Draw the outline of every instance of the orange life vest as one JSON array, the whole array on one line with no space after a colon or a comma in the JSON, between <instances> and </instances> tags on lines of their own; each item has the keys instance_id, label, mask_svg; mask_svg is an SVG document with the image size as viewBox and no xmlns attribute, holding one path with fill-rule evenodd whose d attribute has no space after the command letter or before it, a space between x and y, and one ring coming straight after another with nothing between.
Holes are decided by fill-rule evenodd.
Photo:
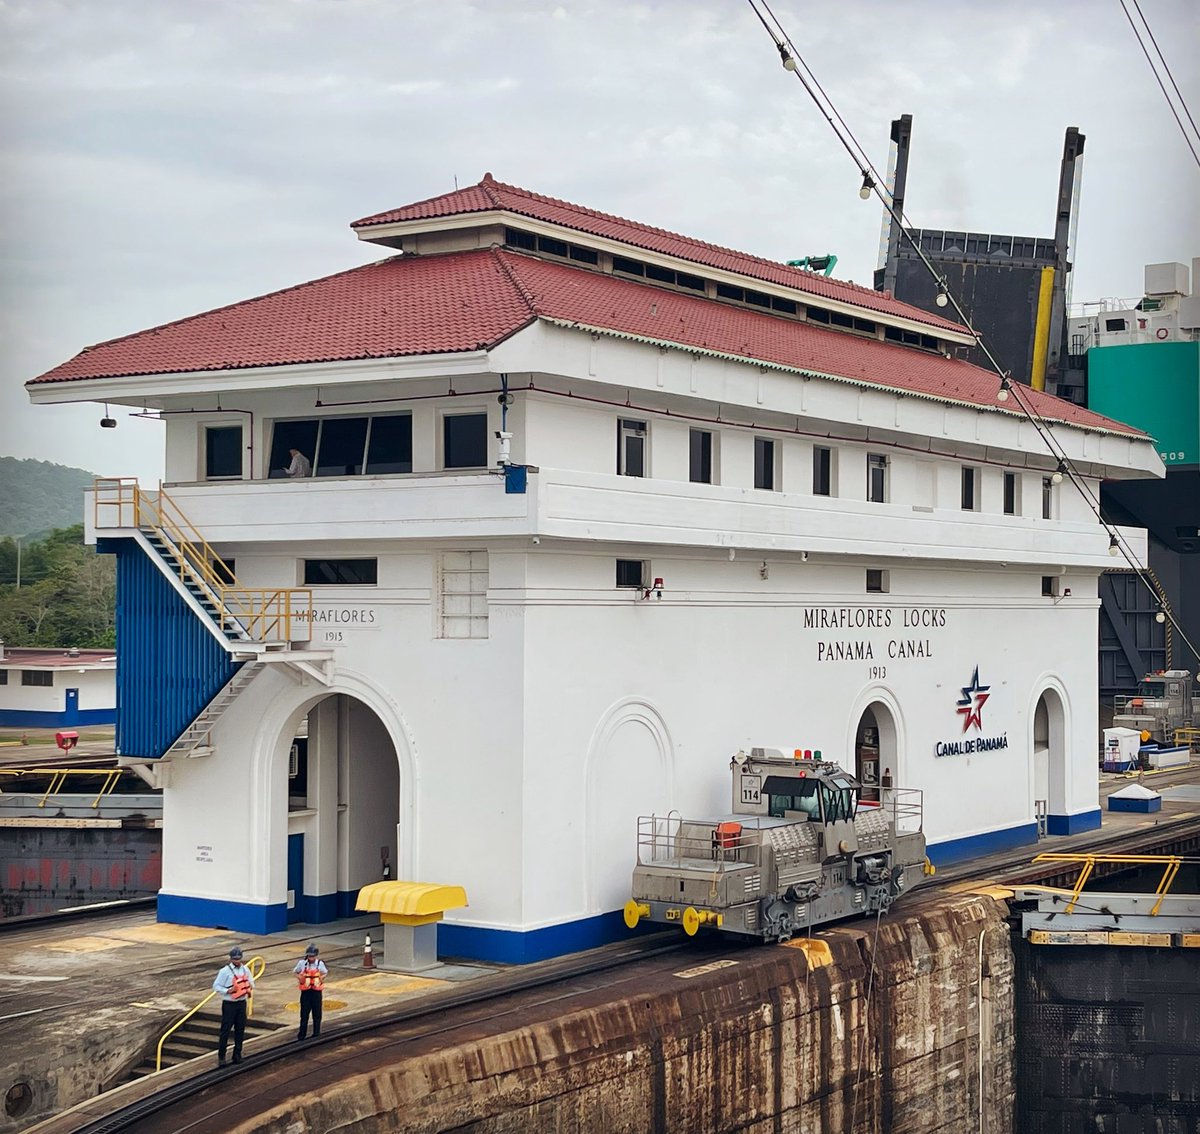
<instances>
[{"instance_id":1,"label":"orange life vest","mask_svg":"<svg viewBox=\"0 0 1200 1134\"><path fill-rule=\"evenodd\" d=\"M312 990L323 991L324 975L318 966L306 966L297 974L300 992Z\"/></svg>"},{"instance_id":2,"label":"orange life vest","mask_svg":"<svg viewBox=\"0 0 1200 1134\"><path fill-rule=\"evenodd\" d=\"M246 999L252 992L251 978L246 970L233 970L232 983L230 990L230 998L235 1001Z\"/></svg>"}]
</instances>

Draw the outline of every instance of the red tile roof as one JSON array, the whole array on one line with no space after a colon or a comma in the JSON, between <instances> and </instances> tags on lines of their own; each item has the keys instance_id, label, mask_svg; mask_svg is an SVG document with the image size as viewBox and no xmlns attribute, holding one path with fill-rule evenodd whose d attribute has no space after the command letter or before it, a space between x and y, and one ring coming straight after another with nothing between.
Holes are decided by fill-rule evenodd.
<instances>
[{"instance_id":1,"label":"red tile roof","mask_svg":"<svg viewBox=\"0 0 1200 1134\"><path fill-rule=\"evenodd\" d=\"M114 650L92 649L79 649L73 657L68 650L59 649L7 647L0 661L0 667L19 668L90 668L94 667L115 668L116 656Z\"/></svg>"},{"instance_id":2,"label":"red tile roof","mask_svg":"<svg viewBox=\"0 0 1200 1134\"><path fill-rule=\"evenodd\" d=\"M27 385L95 378L243 368L489 349L538 318L822 374L959 403L977 404L1020 413L1011 402L1003 408L996 402L997 376L967 362L573 266L497 248L429 256L399 256L92 347ZM1139 431L1052 396L1021 387L1020 395L1048 419L1139 436Z\"/></svg>"},{"instance_id":3,"label":"red tile roof","mask_svg":"<svg viewBox=\"0 0 1200 1134\"><path fill-rule=\"evenodd\" d=\"M351 228L361 230L390 223L448 217L494 210L502 210L684 260L792 288L816 297L837 300L882 314L902 317L937 328L965 332L965 327L872 289L827 277L580 206L496 181L488 172L479 184L352 222Z\"/></svg>"}]
</instances>

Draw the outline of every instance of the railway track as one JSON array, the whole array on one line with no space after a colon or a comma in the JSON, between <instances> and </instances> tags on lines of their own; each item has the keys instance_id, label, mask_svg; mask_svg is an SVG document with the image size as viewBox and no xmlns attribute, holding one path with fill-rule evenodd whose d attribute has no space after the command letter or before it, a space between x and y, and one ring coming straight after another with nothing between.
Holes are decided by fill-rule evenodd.
<instances>
[{"instance_id":1,"label":"railway track","mask_svg":"<svg viewBox=\"0 0 1200 1134\"><path fill-rule=\"evenodd\" d=\"M508 970L409 1001L367 1020L327 1026L319 1038L307 1040L303 1049L305 1090L363 1072L369 1065L383 1066L440 1043L453 1031L460 1039L504 1017L517 1022L585 991L622 982L621 970L674 969L682 958L699 965L706 957L741 947L727 937L684 939L675 931L649 934L581 955L563 957L526 969ZM225 1130L263 1110L267 1099L281 1099L296 1076L297 1045L283 1042L246 1056L240 1065L209 1069L170 1079L145 1080L77 1107L34 1128L40 1134L143 1134L165 1130L202 1134ZM1003 885L1066 885L1076 878L1077 869L1057 863L1032 864L1027 847L1006 857L944 870L917 892L924 897L943 887L978 881ZM1200 821L1188 817L1104 841L1105 854L1143 854L1170 848L1168 853L1189 854L1200 848ZM137 1095L123 1103L120 1094Z\"/></svg>"}]
</instances>

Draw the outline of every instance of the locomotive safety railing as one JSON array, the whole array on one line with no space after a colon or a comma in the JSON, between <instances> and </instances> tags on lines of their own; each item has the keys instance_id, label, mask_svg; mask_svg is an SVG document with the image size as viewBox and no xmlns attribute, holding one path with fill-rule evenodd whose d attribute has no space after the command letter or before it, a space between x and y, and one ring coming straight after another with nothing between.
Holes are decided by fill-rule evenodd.
<instances>
[{"instance_id":1,"label":"locomotive safety railing","mask_svg":"<svg viewBox=\"0 0 1200 1134\"><path fill-rule=\"evenodd\" d=\"M738 865L760 865L761 850L760 829L757 816L747 816L739 821L706 821L686 820L686 826L701 833L694 835L683 833L685 822L676 811L664 816L643 816L638 818L638 864L643 865L670 863L678 865L686 861L702 862L721 870Z\"/></svg>"},{"instance_id":2,"label":"locomotive safety railing","mask_svg":"<svg viewBox=\"0 0 1200 1134\"><path fill-rule=\"evenodd\" d=\"M1033 863L1046 862L1074 863L1080 867L1080 874L1070 892L1070 899L1062 912L1071 914L1097 864L1163 866L1163 874L1154 893L1158 899L1149 912L1149 916L1156 916L1185 859L1177 856L1143 855L1070 854L1072 853L1042 853L1033 859Z\"/></svg>"},{"instance_id":3,"label":"locomotive safety railing","mask_svg":"<svg viewBox=\"0 0 1200 1134\"><path fill-rule=\"evenodd\" d=\"M157 1045L155 1061L155 1073L162 1070L162 1055L164 1046L167 1040L215 997L217 994L216 989L212 990L163 1034ZM261 956L256 956L251 958L246 967L250 970L251 977L257 982L265 969L265 962ZM247 998L247 1017L252 1016L253 998L253 991Z\"/></svg>"},{"instance_id":4,"label":"locomotive safety railing","mask_svg":"<svg viewBox=\"0 0 1200 1134\"><path fill-rule=\"evenodd\" d=\"M882 788L883 798L879 805L892 823L897 834L913 834L921 832L923 828L923 793L922 789L906 788Z\"/></svg>"},{"instance_id":5,"label":"locomotive safety railing","mask_svg":"<svg viewBox=\"0 0 1200 1134\"><path fill-rule=\"evenodd\" d=\"M305 588L249 588L239 584L228 564L221 558L161 485L156 493L143 491L135 478L96 478L94 482L93 515L95 528L120 527L150 528L160 539L185 584L191 583L208 595L217 611L216 618L223 629L228 621L235 621L252 642L311 640L313 622L312 590Z\"/></svg>"}]
</instances>

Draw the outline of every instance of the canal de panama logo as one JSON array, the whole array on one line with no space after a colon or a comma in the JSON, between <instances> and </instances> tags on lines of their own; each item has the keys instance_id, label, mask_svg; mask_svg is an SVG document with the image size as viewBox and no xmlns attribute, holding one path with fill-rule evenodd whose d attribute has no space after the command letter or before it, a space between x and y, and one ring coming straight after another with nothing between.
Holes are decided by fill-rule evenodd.
<instances>
[{"instance_id":1,"label":"canal de panama logo","mask_svg":"<svg viewBox=\"0 0 1200 1134\"><path fill-rule=\"evenodd\" d=\"M966 733L973 724L982 733L983 726L980 712L990 696L990 685L981 685L979 679L979 666L975 665L970 685L961 688L962 697L957 701L957 713L963 716L962 732Z\"/></svg>"}]
</instances>

